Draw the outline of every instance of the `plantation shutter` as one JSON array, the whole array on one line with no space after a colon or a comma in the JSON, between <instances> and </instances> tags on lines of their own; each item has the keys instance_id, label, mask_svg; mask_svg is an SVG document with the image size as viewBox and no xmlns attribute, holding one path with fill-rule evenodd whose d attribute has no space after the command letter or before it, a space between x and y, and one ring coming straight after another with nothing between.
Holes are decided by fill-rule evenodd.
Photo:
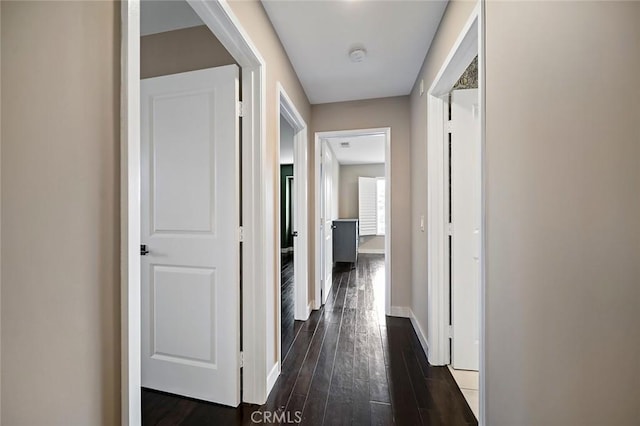
<instances>
[{"instance_id":1,"label":"plantation shutter","mask_svg":"<svg viewBox=\"0 0 640 426\"><path fill-rule=\"evenodd\" d=\"M377 235L377 178L359 177L359 189L358 193L359 205L359 235Z\"/></svg>"}]
</instances>

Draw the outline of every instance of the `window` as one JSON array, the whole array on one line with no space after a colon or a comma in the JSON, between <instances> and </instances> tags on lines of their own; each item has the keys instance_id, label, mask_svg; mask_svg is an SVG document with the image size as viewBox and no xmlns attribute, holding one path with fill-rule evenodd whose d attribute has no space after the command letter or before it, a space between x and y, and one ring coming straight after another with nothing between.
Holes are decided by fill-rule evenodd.
<instances>
[{"instance_id":1,"label":"window","mask_svg":"<svg viewBox=\"0 0 640 426\"><path fill-rule=\"evenodd\" d=\"M385 178L379 178L359 177L359 221L360 235L385 235Z\"/></svg>"}]
</instances>

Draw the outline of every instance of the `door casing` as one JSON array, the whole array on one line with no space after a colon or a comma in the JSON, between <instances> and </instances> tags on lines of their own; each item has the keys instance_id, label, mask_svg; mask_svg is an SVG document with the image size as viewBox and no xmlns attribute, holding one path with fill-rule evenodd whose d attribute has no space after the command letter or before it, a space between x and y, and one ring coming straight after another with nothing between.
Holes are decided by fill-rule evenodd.
<instances>
[{"instance_id":1,"label":"door casing","mask_svg":"<svg viewBox=\"0 0 640 426\"><path fill-rule=\"evenodd\" d=\"M279 114L277 122L277 140L280 141L280 115L290 124L294 131L294 174L293 181L295 202L294 207L294 220L295 230L298 234L294 243L294 319L305 321L310 317L311 305L308 300L308 234L308 146L307 142L308 128L305 122L280 82L277 82L277 110ZM271 390L281 370L281 356L282 352L281 337L281 274L278 273L276 278L277 344L277 375L269 378ZM279 219L276 223L276 235L281 235L281 222ZM278 254L276 262L276 271L281 271L281 258ZM276 157L280 159L280 146L278 142ZM276 181L280 183L280 172L278 168ZM283 196L279 194L278 200ZM275 205L281 205L278 201Z\"/></svg>"}]
</instances>

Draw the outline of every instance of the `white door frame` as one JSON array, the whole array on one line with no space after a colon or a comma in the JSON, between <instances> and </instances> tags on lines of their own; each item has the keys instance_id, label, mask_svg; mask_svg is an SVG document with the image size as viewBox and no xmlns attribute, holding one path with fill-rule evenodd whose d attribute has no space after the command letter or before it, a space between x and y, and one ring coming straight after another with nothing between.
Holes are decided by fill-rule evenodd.
<instances>
[{"instance_id":1,"label":"white door frame","mask_svg":"<svg viewBox=\"0 0 640 426\"><path fill-rule=\"evenodd\" d=\"M321 305L321 299L320 294L322 274L322 253L321 214L320 210L322 193L320 180L321 144L323 140L336 137L350 137L366 135L385 135L385 141L385 315L391 315L391 270L392 266L391 257L391 237L392 233L391 206L392 197L391 190L391 127L378 128L332 131L316 132L314 146L314 161L315 165L314 176L314 194L315 198L314 221L315 249L315 280L314 309L319 309ZM333 288L329 284L329 289Z\"/></svg>"},{"instance_id":2,"label":"white door frame","mask_svg":"<svg viewBox=\"0 0 640 426\"><path fill-rule=\"evenodd\" d=\"M481 236L482 240L480 258L481 269L480 298L480 412L479 425L486 424L484 417L485 413L485 264L486 231L485 211L485 132L484 31L484 2L480 1L472 12L427 93L427 125L428 129L427 150L427 203L427 230L428 248L427 252L428 286L428 360L433 365L445 365L450 362L449 335L448 246L448 196L446 188L448 180L446 173L448 157L447 145L448 141L446 129L448 94L474 57L478 55L481 136L481 173L482 177L481 200Z\"/></svg>"},{"instance_id":3,"label":"white door frame","mask_svg":"<svg viewBox=\"0 0 640 426\"><path fill-rule=\"evenodd\" d=\"M295 229L298 233L294 245L294 319L305 321L309 318L311 306L308 302L308 197L307 135L307 125L281 84L277 83L276 109L279 113L276 123L277 133L277 141L280 142L280 115L284 118L294 130L294 139L293 143L294 153L294 197L295 201L294 216ZM281 353L281 274L277 272L276 285L277 317L277 354L278 372L280 371ZM281 221L277 220L276 225L276 235L281 236ZM281 256L277 256L276 265L276 271L281 271ZM278 184L276 205L280 206L281 193ZM276 170L277 182L281 180L280 169ZM276 158L280 158L280 144L278 142Z\"/></svg>"},{"instance_id":4,"label":"white door frame","mask_svg":"<svg viewBox=\"0 0 640 426\"><path fill-rule=\"evenodd\" d=\"M243 105L242 136L242 208L243 240L242 281L243 379L243 402L263 404L267 397L267 343L268 327L275 323L267 315L267 289L274 288L273 274L269 267L275 255L274 236L269 220L273 219L273 197L268 177L271 166L266 153L266 84L265 62L225 0L187 0L194 10L236 60L242 70ZM127 0L121 6L121 235L121 424L134 426L141 424L140 361L141 319L140 270L140 70L140 0Z\"/></svg>"}]
</instances>

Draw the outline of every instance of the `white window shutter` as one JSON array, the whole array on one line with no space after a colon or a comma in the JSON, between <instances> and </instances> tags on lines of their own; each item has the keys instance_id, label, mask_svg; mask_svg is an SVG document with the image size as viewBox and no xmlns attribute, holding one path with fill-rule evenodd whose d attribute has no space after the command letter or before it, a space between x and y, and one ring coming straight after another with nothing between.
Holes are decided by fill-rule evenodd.
<instances>
[{"instance_id":1,"label":"white window shutter","mask_svg":"<svg viewBox=\"0 0 640 426\"><path fill-rule=\"evenodd\" d=\"M359 231L360 235L377 235L377 178L359 177Z\"/></svg>"}]
</instances>

